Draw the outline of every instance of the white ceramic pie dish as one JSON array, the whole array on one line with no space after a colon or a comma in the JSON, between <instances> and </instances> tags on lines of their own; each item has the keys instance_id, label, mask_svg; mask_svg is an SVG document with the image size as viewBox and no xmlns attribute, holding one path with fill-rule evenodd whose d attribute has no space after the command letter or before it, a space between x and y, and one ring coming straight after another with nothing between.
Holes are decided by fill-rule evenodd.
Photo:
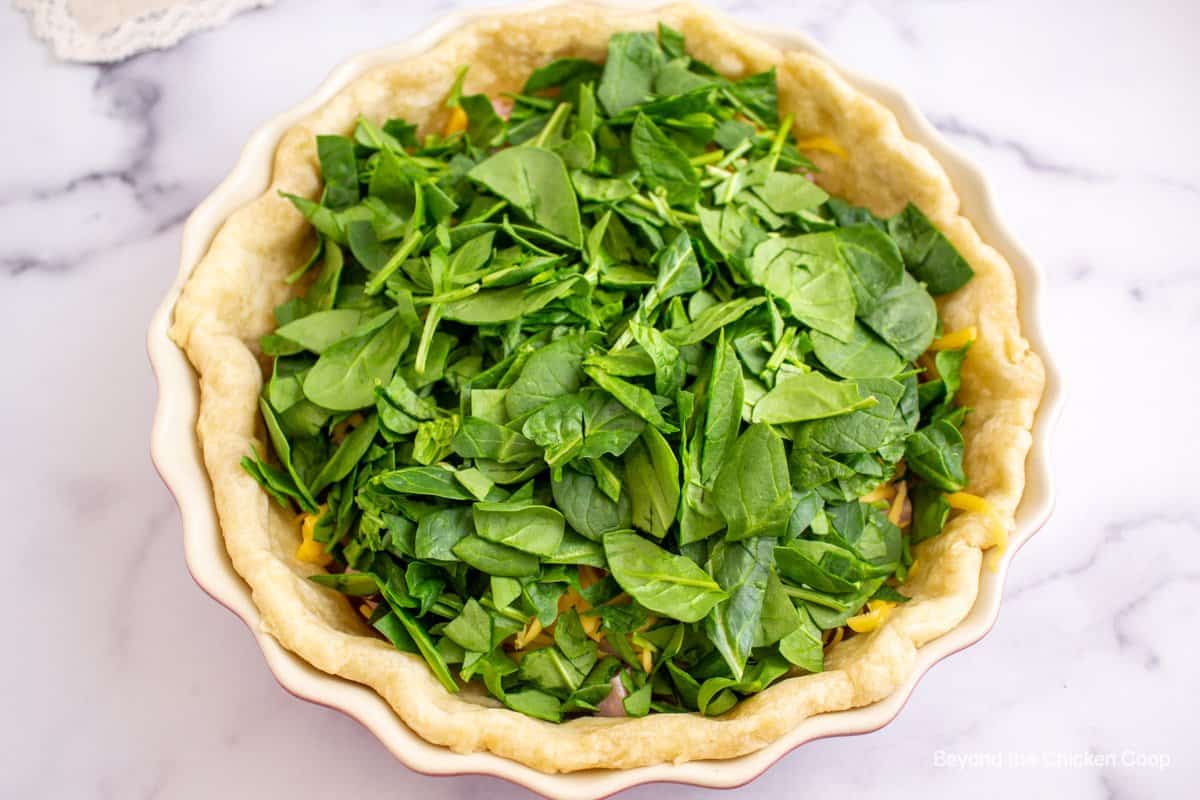
<instances>
[{"instance_id":1,"label":"white ceramic pie dish","mask_svg":"<svg viewBox=\"0 0 1200 800\"><path fill-rule=\"evenodd\" d=\"M1000 222L989 188L979 169L943 140L909 100L895 88L839 67L847 81L893 111L907 137L926 146L943 166L961 199L962 213L972 221L982 238L1006 257L1016 277L1022 332L1045 363L1046 387L1033 431L1033 445L1026 464L1027 480L1010 545L995 571L983 570L978 597L969 615L954 629L919 649L910 678L887 699L869 706L811 717L769 747L736 759L550 775L487 753L459 754L425 741L405 726L381 697L369 688L320 672L264 632L247 584L236 574L225 549L195 432L199 400L195 375L183 352L167 337L172 313L182 287L227 216L260 195L269 185L274 150L284 132L373 66L422 53L457 28L478 18L530 10L555 3L541 3L518 8L454 13L404 43L358 55L337 68L310 98L259 128L248 141L234 170L192 214L184 229L179 274L149 326L148 349L160 388L152 438L153 460L181 508L188 568L204 590L243 619L254 633L274 675L287 690L298 696L345 712L365 725L409 768L432 775L489 774L505 778L550 797L598 798L644 782L666 781L715 787L737 786L754 779L786 753L811 739L873 731L892 721L924 673L937 661L978 641L990 629L998 614L1006 572L1016 551L1048 518L1054 501L1048 442L1062 402L1061 381L1042 332L1043 274ZM837 65L805 35L728 22L784 49L812 52ZM661 4L642 3L643 9Z\"/></svg>"}]
</instances>

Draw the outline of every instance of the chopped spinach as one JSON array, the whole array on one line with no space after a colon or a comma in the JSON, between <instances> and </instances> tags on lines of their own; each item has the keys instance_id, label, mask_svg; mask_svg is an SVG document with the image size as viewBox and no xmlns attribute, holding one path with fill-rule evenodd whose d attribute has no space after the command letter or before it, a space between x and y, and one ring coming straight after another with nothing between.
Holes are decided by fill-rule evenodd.
<instances>
[{"instance_id":1,"label":"chopped spinach","mask_svg":"<svg viewBox=\"0 0 1200 800\"><path fill-rule=\"evenodd\" d=\"M915 205L886 220L829 195L789 138L791 119L780 114L774 70L730 81L689 55L681 33L664 27L612 36L605 63L563 57L532 72L505 119L485 95L463 95L463 71L446 101L466 127L420 136L406 120L359 120L350 135L316 137L324 189L318 199L288 196L316 231L317 247L287 281L315 272L305 291L276 310L277 327L259 343L273 363L259 403L270 454L248 453L241 464L276 503L305 512L303 552L328 568L313 583L367 602L370 624L395 647L423 658L449 692L474 679L507 708L550 722L595 711L620 680L628 716L683 710L718 715L794 670L821 671L826 631L843 626L869 602L900 603L912 546L941 532L951 510L944 494L966 486L960 393L966 348L924 356L939 328L933 295L958 289L973 273L949 241ZM909 509L885 507L886 489L904 465Z\"/></svg>"}]
</instances>

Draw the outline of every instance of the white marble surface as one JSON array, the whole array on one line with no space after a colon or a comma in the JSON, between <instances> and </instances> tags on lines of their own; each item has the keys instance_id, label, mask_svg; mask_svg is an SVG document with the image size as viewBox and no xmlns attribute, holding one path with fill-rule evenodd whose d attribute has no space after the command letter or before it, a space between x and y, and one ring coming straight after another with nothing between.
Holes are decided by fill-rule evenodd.
<instances>
[{"instance_id":1,"label":"white marble surface","mask_svg":"<svg viewBox=\"0 0 1200 800\"><path fill-rule=\"evenodd\" d=\"M1192 796L1200 778L1196 681L1200 530L1197 395L1200 391L1200 249L1192 240L1200 215L1200 3L830 0L798 3L744 0L722 4L743 19L806 29L844 62L905 86L933 121L986 168L1009 223L1049 272L1050 335L1067 377L1070 401L1057 438L1059 511L1015 561L1000 622L984 642L932 669L895 723L873 735L808 744L741 792L741 796L1045 796L1090 798ZM142 342L147 318L174 274L182 220L233 164L242 142L256 125L303 97L341 60L358 50L400 39L457 4L285 1L170 49L104 68L56 64L7 4L0 11L0 154L0 331L2 335L0 505L10 513L3 585L8 641L1 664L0 796L25 798L396 797L523 797L525 791L487 778L429 779L405 770L354 721L287 696L273 681L244 625L195 587L184 568L177 511L149 462L147 440L155 393ZM628 797L711 797L704 789L647 787ZM1133 756L1159 756L1158 767L1124 763Z\"/></svg>"}]
</instances>

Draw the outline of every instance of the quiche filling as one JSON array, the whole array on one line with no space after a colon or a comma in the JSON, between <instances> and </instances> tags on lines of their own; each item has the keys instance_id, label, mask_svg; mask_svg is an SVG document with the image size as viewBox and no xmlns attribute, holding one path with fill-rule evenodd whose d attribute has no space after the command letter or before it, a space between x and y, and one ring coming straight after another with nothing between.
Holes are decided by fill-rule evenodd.
<instances>
[{"instance_id":1,"label":"quiche filling","mask_svg":"<svg viewBox=\"0 0 1200 800\"><path fill-rule=\"evenodd\" d=\"M870 634L908 599L899 588L915 568L912 546L940 533L953 509L996 514L965 487L959 375L976 329L941 331L933 296L962 288L974 273L947 239L914 205L887 219L830 196L812 180L820 172L805 152L853 159L841 144L779 114L774 70L733 81L689 55L679 32L664 27L612 36L604 63L565 57L533 71L518 94L466 94L461 70L436 134L395 118L380 125L361 117L351 135L316 138L324 189L319 201L290 197L316 231L312 257L288 279L304 290L276 310L277 329L260 341L273 366L259 402L272 453L250 454L241 464L279 504L301 512L298 560L325 569L310 580L351 597L374 629L401 650L420 655L449 693L475 680L498 702L537 719L684 712L718 715L789 674L822 671L825 649L849 636Z\"/></svg>"}]
</instances>

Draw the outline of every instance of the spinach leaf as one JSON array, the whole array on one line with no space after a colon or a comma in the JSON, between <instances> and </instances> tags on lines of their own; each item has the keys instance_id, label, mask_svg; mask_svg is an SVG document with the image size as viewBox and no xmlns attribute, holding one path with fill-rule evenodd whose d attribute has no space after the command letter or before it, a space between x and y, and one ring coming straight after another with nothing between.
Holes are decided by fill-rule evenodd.
<instances>
[{"instance_id":1,"label":"spinach leaf","mask_svg":"<svg viewBox=\"0 0 1200 800\"><path fill-rule=\"evenodd\" d=\"M469 534L452 547L452 554L474 568L489 575L516 578L535 576L539 571L539 562L537 556Z\"/></svg>"},{"instance_id":2,"label":"spinach leaf","mask_svg":"<svg viewBox=\"0 0 1200 800\"><path fill-rule=\"evenodd\" d=\"M874 307L865 313L861 318L864 323L907 360L913 360L926 350L933 341L937 324L937 309L928 292L908 274L904 273L899 284L883 293ZM847 336L838 336L844 340Z\"/></svg>"},{"instance_id":3,"label":"spinach leaf","mask_svg":"<svg viewBox=\"0 0 1200 800\"><path fill-rule=\"evenodd\" d=\"M627 409L659 430L669 434L678 429L664 418L658 408L651 393L642 387L611 375L600 369L584 366L585 373L599 386L607 392Z\"/></svg>"},{"instance_id":4,"label":"spinach leaf","mask_svg":"<svg viewBox=\"0 0 1200 800\"><path fill-rule=\"evenodd\" d=\"M651 310L672 297L682 294L693 292L701 288L703 280L690 238L685 232L680 231L659 254L657 258L658 272L653 292L647 302L647 310Z\"/></svg>"},{"instance_id":5,"label":"spinach leaf","mask_svg":"<svg viewBox=\"0 0 1200 800\"><path fill-rule=\"evenodd\" d=\"M503 464L524 464L541 457L541 448L534 442L527 438L520 432L478 417L471 416L464 418L450 445L456 454L465 459L487 459Z\"/></svg>"},{"instance_id":6,"label":"spinach leaf","mask_svg":"<svg viewBox=\"0 0 1200 800\"><path fill-rule=\"evenodd\" d=\"M631 500L633 525L661 540L675 519L681 494L678 460L668 443L655 428L646 428L641 438L631 444L625 455L624 464Z\"/></svg>"},{"instance_id":7,"label":"spinach leaf","mask_svg":"<svg viewBox=\"0 0 1200 800\"><path fill-rule=\"evenodd\" d=\"M765 647L775 644L793 631L800 623L797 611L774 569L769 568L763 598L759 629L753 642L753 647ZM775 560L772 553L771 561Z\"/></svg>"},{"instance_id":8,"label":"spinach leaf","mask_svg":"<svg viewBox=\"0 0 1200 800\"><path fill-rule=\"evenodd\" d=\"M909 533L911 543L915 545L940 533L945 525L950 509L949 503L945 499L943 492L936 486L925 484L912 487L909 494L912 506L912 518Z\"/></svg>"},{"instance_id":9,"label":"spinach leaf","mask_svg":"<svg viewBox=\"0 0 1200 800\"><path fill-rule=\"evenodd\" d=\"M601 79L595 94L609 115L616 115L625 109L643 102L651 97L655 75L667 60L655 36L651 33L635 32L616 33L611 37Z\"/></svg>"},{"instance_id":10,"label":"spinach leaf","mask_svg":"<svg viewBox=\"0 0 1200 800\"><path fill-rule=\"evenodd\" d=\"M791 374L782 379L755 404L752 417L752 421L775 424L795 422L838 416L875 405L874 397L860 395L859 387L853 382L832 380L814 371Z\"/></svg>"},{"instance_id":11,"label":"spinach leaf","mask_svg":"<svg viewBox=\"0 0 1200 800\"><path fill-rule=\"evenodd\" d=\"M958 429L947 420L938 420L908 436L905 449L905 458L910 470L945 491L959 491L965 487L966 481L963 465L964 440Z\"/></svg>"},{"instance_id":12,"label":"spinach leaf","mask_svg":"<svg viewBox=\"0 0 1200 800\"><path fill-rule=\"evenodd\" d=\"M750 280L785 302L794 318L818 331L844 341L852 335L856 305L853 289L845 268L837 260L805 252L787 238L766 239L756 246L746 266ZM888 335L880 335L895 346ZM890 331L897 325L885 328ZM936 310L933 315L936 324Z\"/></svg>"},{"instance_id":13,"label":"spinach leaf","mask_svg":"<svg viewBox=\"0 0 1200 800\"><path fill-rule=\"evenodd\" d=\"M904 210L887 221L888 232L898 247L908 271L919 281L924 283L931 294L940 294L950 292L962 287L973 277L973 270L944 235L936 229L920 209L909 203Z\"/></svg>"},{"instance_id":14,"label":"spinach leaf","mask_svg":"<svg viewBox=\"0 0 1200 800\"><path fill-rule=\"evenodd\" d=\"M829 196L822 190L804 177L795 173L771 172L764 182L753 187L753 191L777 214L793 214L816 208L828 200Z\"/></svg>"},{"instance_id":15,"label":"spinach leaf","mask_svg":"<svg viewBox=\"0 0 1200 800\"><path fill-rule=\"evenodd\" d=\"M644 114L639 114L633 124L630 143L632 157L639 168L648 187L663 190L668 204L691 207L699 199L700 187L698 178L686 154Z\"/></svg>"},{"instance_id":16,"label":"spinach leaf","mask_svg":"<svg viewBox=\"0 0 1200 800\"><path fill-rule=\"evenodd\" d=\"M451 506L424 515L418 523L414 540L414 555L420 559L443 562L455 561L459 558L453 550L463 539L472 534L472 520L469 506Z\"/></svg>"},{"instance_id":17,"label":"spinach leaf","mask_svg":"<svg viewBox=\"0 0 1200 800\"><path fill-rule=\"evenodd\" d=\"M527 418L522 427L523 435L544 448L544 457L547 464L555 469L573 458L598 458L603 455L622 455L643 431L644 422L603 391L587 388L576 394L562 397L541 407Z\"/></svg>"},{"instance_id":18,"label":"spinach leaf","mask_svg":"<svg viewBox=\"0 0 1200 800\"><path fill-rule=\"evenodd\" d=\"M803 423L795 437L796 445L836 453L854 453L873 452L884 446L895 432L894 428L898 405L905 391L904 386L895 380L880 378L856 380L860 396L875 398L875 404L858 409L849 414Z\"/></svg>"},{"instance_id":19,"label":"spinach leaf","mask_svg":"<svg viewBox=\"0 0 1200 800\"><path fill-rule=\"evenodd\" d=\"M822 364L832 372L844 378L891 378L904 369L904 362L897 353L874 334L856 321L850 335L843 341L818 331L812 332L811 339L815 354Z\"/></svg>"},{"instance_id":20,"label":"spinach leaf","mask_svg":"<svg viewBox=\"0 0 1200 800\"><path fill-rule=\"evenodd\" d=\"M866 313L876 307L886 292L902 281L904 265L896 245L889 237L873 226L866 225L837 228L835 234L839 252L848 269L848 274L853 285L859 314Z\"/></svg>"},{"instance_id":21,"label":"spinach leaf","mask_svg":"<svg viewBox=\"0 0 1200 800\"><path fill-rule=\"evenodd\" d=\"M393 493L431 496L445 499L464 501L473 499L472 495L463 487L457 479L453 470L438 466L425 466L421 467L409 467L383 472L370 479L370 485Z\"/></svg>"},{"instance_id":22,"label":"spinach leaf","mask_svg":"<svg viewBox=\"0 0 1200 800\"><path fill-rule=\"evenodd\" d=\"M325 350L304 379L303 388L305 396L317 405L336 411L351 411L373 405L375 398L375 389L389 381L409 341L409 331L394 311L387 311L361 326L366 332L343 340Z\"/></svg>"},{"instance_id":23,"label":"spinach leaf","mask_svg":"<svg viewBox=\"0 0 1200 800\"><path fill-rule=\"evenodd\" d=\"M576 246L582 245L582 232L577 201L563 159L554 152L535 147L521 147L500 150L474 167L467 173L469 177L510 202L515 207L527 214L531 221Z\"/></svg>"},{"instance_id":24,"label":"spinach leaf","mask_svg":"<svg viewBox=\"0 0 1200 800\"><path fill-rule=\"evenodd\" d=\"M551 556L556 552L562 539L564 530L564 516L558 511L547 506L476 502L472 514L477 535L487 540L540 556Z\"/></svg>"},{"instance_id":25,"label":"spinach leaf","mask_svg":"<svg viewBox=\"0 0 1200 800\"><path fill-rule=\"evenodd\" d=\"M452 693L457 693L459 688L449 670L448 666L424 628L402 608L393 606L392 612L408 635L415 644L418 651L426 661L434 675L445 688Z\"/></svg>"},{"instance_id":26,"label":"spinach leaf","mask_svg":"<svg viewBox=\"0 0 1200 800\"><path fill-rule=\"evenodd\" d=\"M270 355L287 355L304 349L319 354L332 345L351 335L363 321L363 313L355 309L330 309L309 314L277 328L274 333L264 338L262 343L264 352Z\"/></svg>"},{"instance_id":27,"label":"spinach leaf","mask_svg":"<svg viewBox=\"0 0 1200 800\"><path fill-rule=\"evenodd\" d=\"M742 370L732 346L726 342L723 330L712 356L708 382L708 402L704 420L699 476L705 486L711 487L722 465L727 462L729 454L736 440L742 416L744 385Z\"/></svg>"},{"instance_id":28,"label":"spinach leaf","mask_svg":"<svg viewBox=\"0 0 1200 800\"><path fill-rule=\"evenodd\" d=\"M259 406L273 447L290 479L293 491L283 487L278 480L274 481L277 491L290 495L294 495L306 511L313 512L317 505L310 490L294 464L291 445L281 428L269 404L260 397ZM264 471L266 466L259 461L259 470Z\"/></svg>"},{"instance_id":29,"label":"spinach leaf","mask_svg":"<svg viewBox=\"0 0 1200 800\"><path fill-rule=\"evenodd\" d=\"M554 502L571 528L591 540L600 541L605 533L629 529L632 525L632 512L628 490L621 492L615 501L601 491L594 477L568 468L562 471L562 475L551 480Z\"/></svg>"},{"instance_id":30,"label":"spinach leaf","mask_svg":"<svg viewBox=\"0 0 1200 800\"><path fill-rule=\"evenodd\" d=\"M567 335L546 345L529 356L522 371L505 396L505 402L510 417L519 418L559 397L577 393L583 380L583 357L590 348L599 342L600 337L587 333Z\"/></svg>"},{"instance_id":31,"label":"spinach leaf","mask_svg":"<svg viewBox=\"0 0 1200 800\"><path fill-rule=\"evenodd\" d=\"M317 152L325 185L323 204L329 208L336 210L355 205L360 199L358 175L353 142L344 136L321 135L317 137Z\"/></svg>"},{"instance_id":32,"label":"spinach leaf","mask_svg":"<svg viewBox=\"0 0 1200 800\"><path fill-rule=\"evenodd\" d=\"M741 679L760 627L769 574L773 560L774 540L768 536L737 541L718 542L709 557L709 571L729 596L714 606L705 619L705 633L724 658L734 678Z\"/></svg>"},{"instance_id":33,"label":"spinach leaf","mask_svg":"<svg viewBox=\"0 0 1200 800\"><path fill-rule=\"evenodd\" d=\"M370 447L378 431L378 419L376 415L371 415L351 432L338 446L337 450L333 453L313 479L311 489L312 494L316 495L329 485L341 480L351 473Z\"/></svg>"},{"instance_id":34,"label":"spinach leaf","mask_svg":"<svg viewBox=\"0 0 1200 800\"><path fill-rule=\"evenodd\" d=\"M779 646L780 652L789 662L809 672L821 672L823 668L823 642L820 629L804 606L798 608L799 625L790 633L781 639Z\"/></svg>"},{"instance_id":35,"label":"spinach leaf","mask_svg":"<svg viewBox=\"0 0 1200 800\"><path fill-rule=\"evenodd\" d=\"M784 535L792 509L787 461L782 441L769 424L759 423L751 426L736 440L714 483L712 499L728 526L727 540L734 541L756 537L776 537Z\"/></svg>"},{"instance_id":36,"label":"spinach leaf","mask_svg":"<svg viewBox=\"0 0 1200 800\"><path fill-rule=\"evenodd\" d=\"M714 605L728 596L718 583L691 560L683 556L673 554L635 533L629 532L610 532L603 537L605 553L613 576L623 590L648 609L684 622L697 622L705 617Z\"/></svg>"}]
</instances>

